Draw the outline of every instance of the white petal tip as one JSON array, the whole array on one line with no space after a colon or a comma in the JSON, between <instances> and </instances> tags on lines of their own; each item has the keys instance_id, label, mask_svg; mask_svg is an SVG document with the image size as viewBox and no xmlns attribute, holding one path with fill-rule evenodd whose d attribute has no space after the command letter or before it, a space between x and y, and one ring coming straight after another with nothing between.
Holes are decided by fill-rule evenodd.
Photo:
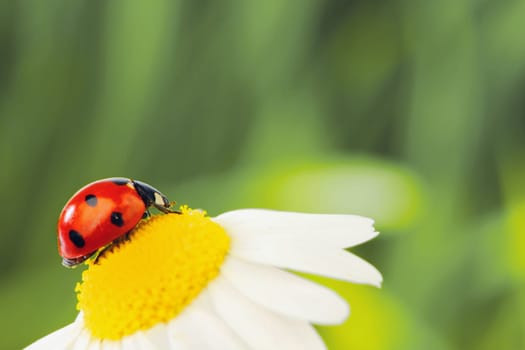
<instances>
[{"instance_id":1,"label":"white petal tip","mask_svg":"<svg viewBox=\"0 0 525 350\"><path fill-rule=\"evenodd\" d=\"M383 279L381 274L378 272L379 275L377 276L376 280L370 282L369 284L373 286L378 288L382 288Z\"/></svg>"},{"instance_id":2,"label":"white petal tip","mask_svg":"<svg viewBox=\"0 0 525 350\"><path fill-rule=\"evenodd\" d=\"M364 284L373 286L378 288L382 288L383 279L382 274L372 265L362 260L366 265L362 265L364 267L366 266L366 270L362 271L362 275L358 278L353 280L349 278L349 281L360 284Z\"/></svg>"},{"instance_id":3,"label":"white petal tip","mask_svg":"<svg viewBox=\"0 0 525 350\"><path fill-rule=\"evenodd\" d=\"M339 319L329 323L326 323L326 325L339 325L344 323L349 317L351 313L351 310L349 305L346 301L344 304L345 305L345 309L343 309L340 311L341 315Z\"/></svg>"},{"instance_id":4,"label":"white petal tip","mask_svg":"<svg viewBox=\"0 0 525 350\"><path fill-rule=\"evenodd\" d=\"M378 288L382 288L383 278L380 272L378 270L378 275L376 279L372 283L372 285Z\"/></svg>"}]
</instances>

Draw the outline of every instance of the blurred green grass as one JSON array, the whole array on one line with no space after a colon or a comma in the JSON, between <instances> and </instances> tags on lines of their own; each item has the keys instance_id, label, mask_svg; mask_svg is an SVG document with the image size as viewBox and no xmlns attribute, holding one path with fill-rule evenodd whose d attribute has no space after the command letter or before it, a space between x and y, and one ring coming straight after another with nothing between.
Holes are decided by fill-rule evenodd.
<instances>
[{"instance_id":1,"label":"blurred green grass","mask_svg":"<svg viewBox=\"0 0 525 350\"><path fill-rule=\"evenodd\" d=\"M331 349L525 349L525 262L523 255L525 228L525 107L522 97L525 85L525 3L521 1L445 1L434 3L407 1L341 1L189 2L158 0L149 2L55 1L0 2L0 220L0 326L3 330L0 348L18 348L47 333L72 321L75 316L74 284L81 272L62 269L56 250L55 223L63 204L77 188L95 179L112 176L134 177L152 184L173 199L216 214L234 208L255 206L297 211L354 213L373 217L382 235L375 241L358 248L358 252L380 268L386 281L381 291L323 280L350 300L354 314L343 326L320 329Z\"/></svg>"}]
</instances>

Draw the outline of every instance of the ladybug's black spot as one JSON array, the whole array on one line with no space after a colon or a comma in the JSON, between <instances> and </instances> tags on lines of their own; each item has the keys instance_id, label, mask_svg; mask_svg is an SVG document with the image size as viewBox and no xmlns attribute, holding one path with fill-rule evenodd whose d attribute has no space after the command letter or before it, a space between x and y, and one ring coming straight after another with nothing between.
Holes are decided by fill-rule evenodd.
<instances>
[{"instance_id":1,"label":"ladybug's black spot","mask_svg":"<svg viewBox=\"0 0 525 350\"><path fill-rule=\"evenodd\" d=\"M123 178L115 178L111 180L111 181L117 185L125 185L129 183L130 182L129 179Z\"/></svg>"},{"instance_id":2,"label":"ladybug's black spot","mask_svg":"<svg viewBox=\"0 0 525 350\"><path fill-rule=\"evenodd\" d=\"M118 212L113 212L111 215L111 223L119 227L122 227L124 224L123 217L122 219L122 214Z\"/></svg>"},{"instance_id":3,"label":"ladybug's black spot","mask_svg":"<svg viewBox=\"0 0 525 350\"><path fill-rule=\"evenodd\" d=\"M96 196L92 194L90 194L86 196L85 199L86 202L89 206L94 207L96 206L98 201Z\"/></svg>"},{"instance_id":4,"label":"ladybug's black spot","mask_svg":"<svg viewBox=\"0 0 525 350\"><path fill-rule=\"evenodd\" d=\"M84 247L85 243L84 239L80 233L74 230L70 230L69 233L69 237L71 241L77 248L81 248Z\"/></svg>"}]
</instances>

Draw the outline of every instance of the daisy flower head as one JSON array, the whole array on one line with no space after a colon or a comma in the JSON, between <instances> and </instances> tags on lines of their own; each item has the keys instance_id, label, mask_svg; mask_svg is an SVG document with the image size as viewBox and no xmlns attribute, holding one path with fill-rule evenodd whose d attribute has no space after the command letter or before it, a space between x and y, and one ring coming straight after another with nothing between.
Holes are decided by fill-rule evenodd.
<instances>
[{"instance_id":1,"label":"daisy flower head","mask_svg":"<svg viewBox=\"0 0 525 350\"><path fill-rule=\"evenodd\" d=\"M183 205L180 212L157 215L141 221L127 239L108 249L96 260L87 261L88 268L82 273L82 280L76 287L79 314L73 323L31 344L27 349L204 349L228 350L243 349L325 349L325 345L311 324L329 325L342 323L350 313L346 301L331 290L287 271L291 270L320 275L351 282L381 286L382 276L371 264L344 249L372 239L377 235L371 219L352 215L307 214L255 209L236 210L211 218L203 210L193 210Z\"/></svg>"}]
</instances>

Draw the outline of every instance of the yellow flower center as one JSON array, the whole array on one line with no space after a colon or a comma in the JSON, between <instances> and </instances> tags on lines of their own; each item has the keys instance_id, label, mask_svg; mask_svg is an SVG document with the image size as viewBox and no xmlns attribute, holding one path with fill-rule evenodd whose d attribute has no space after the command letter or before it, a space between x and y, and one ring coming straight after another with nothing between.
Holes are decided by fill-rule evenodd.
<instances>
[{"instance_id":1,"label":"yellow flower center","mask_svg":"<svg viewBox=\"0 0 525 350\"><path fill-rule=\"evenodd\" d=\"M77 284L78 309L83 312L85 325L96 338L116 340L140 330L148 329L157 324L168 322L181 312L218 273L230 245L230 239L222 227L210 220L204 212L181 207L182 214L168 214L155 216L140 223L129 239L105 252L96 263L88 262L89 268L82 273L82 283Z\"/></svg>"}]
</instances>

